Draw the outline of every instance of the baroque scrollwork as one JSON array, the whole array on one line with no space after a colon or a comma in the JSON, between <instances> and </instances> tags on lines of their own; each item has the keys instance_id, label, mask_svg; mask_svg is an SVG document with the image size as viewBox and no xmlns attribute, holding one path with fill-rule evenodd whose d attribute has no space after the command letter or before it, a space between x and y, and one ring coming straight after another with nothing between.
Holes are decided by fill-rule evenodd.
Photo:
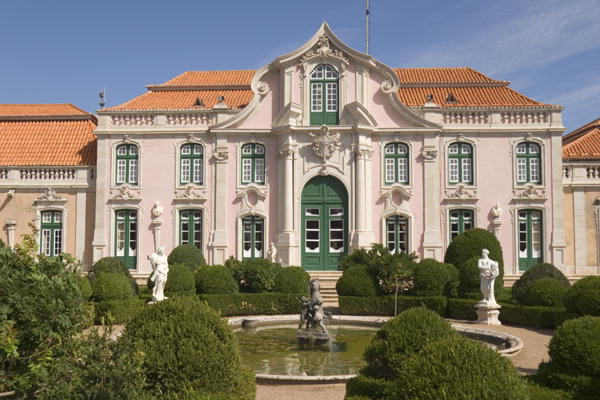
<instances>
[{"instance_id":1,"label":"baroque scrollwork","mask_svg":"<svg viewBox=\"0 0 600 400\"><path fill-rule=\"evenodd\" d=\"M261 81L257 83L256 88L258 94L261 95L265 95L269 93L270 91L270 86L265 82Z\"/></svg>"},{"instance_id":2,"label":"baroque scrollwork","mask_svg":"<svg viewBox=\"0 0 600 400\"><path fill-rule=\"evenodd\" d=\"M225 148L217 148L213 153L213 157L218 161L224 161L228 160L229 153L227 149Z\"/></svg>"},{"instance_id":3,"label":"baroque scrollwork","mask_svg":"<svg viewBox=\"0 0 600 400\"><path fill-rule=\"evenodd\" d=\"M320 36L315 46L311 49L304 53L301 58L301 62L304 63L311 59L315 57L335 57L341 59L345 64L349 64L349 60L342 51L333 47L329 39L326 34L322 34L324 35Z\"/></svg>"},{"instance_id":4,"label":"baroque scrollwork","mask_svg":"<svg viewBox=\"0 0 600 400\"><path fill-rule=\"evenodd\" d=\"M36 199L37 202L49 202L66 201L66 199L61 197L57 195L55 190L51 188L47 188L41 196L37 198Z\"/></svg>"},{"instance_id":5,"label":"baroque scrollwork","mask_svg":"<svg viewBox=\"0 0 600 400\"><path fill-rule=\"evenodd\" d=\"M384 93L390 93L394 91L395 89L393 82L389 81L390 80L386 80L381 83L381 88Z\"/></svg>"},{"instance_id":6,"label":"baroque scrollwork","mask_svg":"<svg viewBox=\"0 0 600 400\"><path fill-rule=\"evenodd\" d=\"M248 213L252 215L259 213L264 213L262 204L267 196L267 191L265 188L254 185L250 185L236 191L236 197L241 199L242 205L241 210L242 214Z\"/></svg>"},{"instance_id":7,"label":"baroque scrollwork","mask_svg":"<svg viewBox=\"0 0 600 400\"><path fill-rule=\"evenodd\" d=\"M329 126L323 125L318 133L311 133L309 134L312 139L312 146L314 154L318 157L322 159L323 165L330 159L333 154L340 146L340 140L341 136L339 132L331 132Z\"/></svg>"},{"instance_id":8,"label":"baroque scrollwork","mask_svg":"<svg viewBox=\"0 0 600 400\"><path fill-rule=\"evenodd\" d=\"M411 189L403 186L399 184L395 184L389 187L386 187L381 191L380 196L385 199L385 205L384 214L401 213L407 211L406 202L411 198L413 194Z\"/></svg>"},{"instance_id":9,"label":"baroque scrollwork","mask_svg":"<svg viewBox=\"0 0 600 400\"><path fill-rule=\"evenodd\" d=\"M207 201L206 191L193 185L187 185L184 189L180 189L175 191L175 201Z\"/></svg>"},{"instance_id":10,"label":"baroque scrollwork","mask_svg":"<svg viewBox=\"0 0 600 400\"><path fill-rule=\"evenodd\" d=\"M477 190L473 188L470 188L463 184L459 184L454 188L445 190L445 198L449 200L475 200L478 198L477 194Z\"/></svg>"},{"instance_id":11,"label":"baroque scrollwork","mask_svg":"<svg viewBox=\"0 0 600 400\"><path fill-rule=\"evenodd\" d=\"M514 189L513 194L514 198L518 200L547 200L546 192L545 188L536 187L534 184L530 184L521 189Z\"/></svg>"},{"instance_id":12,"label":"baroque scrollwork","mask_svg":"<svg viewBox=\"0 0 600 400\"><path fill-rule=\"evenodd\" d=\"M422 151L423 157L424 157L426 161L432 161L436 159L438 154L438 149L433 146L424 146Z\"/></svg>"},{"instance_id":13,"label":"baroque scrollwork","mask_svg":"<svg viewBox=\"0 0 600 400\"><path fill-rule=\"evenodd\" d=\"M127 184L121 186L116 189L111 190L111 194L110 196L111 200L122 200L126 201L135 200L141 200L139 188L133 187Z\"/></svg>"}]
</instances>

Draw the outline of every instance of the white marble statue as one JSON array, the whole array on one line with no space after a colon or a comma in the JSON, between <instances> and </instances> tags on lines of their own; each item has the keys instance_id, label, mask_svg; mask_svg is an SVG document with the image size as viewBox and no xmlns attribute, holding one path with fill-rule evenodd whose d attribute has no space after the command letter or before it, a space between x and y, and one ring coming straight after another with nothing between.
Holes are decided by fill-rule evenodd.
<instances>
[{"instance_id":1,"label":"white marble statue","mask_svg":"<svg viewBox=\"0 0 600 400\"><path fill-rule=\"evenodd\" d=\"M267 254L271 262L273 262L273 263L277 262L277 249L273 242L271 242L268 250Z\"/></svg>"},{"instance_id":2,"label":"white marble statue","mask_svg":"<svg viewBox=\"0 0 600 400\"><path fill-rule=\"evenodd\" d=\"M495 203L497 204L492 208L491 212L492 216L495 220L499 220L501 218L503 211L499 203Z\"/></svg>"},{"instance_id":3,"label":"white marble statue","mask_svg":"<svg viewBox=\"0 0 600 400\"><path fill-rule=\"evenodd\" d=\"M480 288L484 299L477 304L488 305L497 305L494 293L494 281L499 275L499 265L497 261L494 261L489 258L489 250L483 248L481 257L478 261L478 267L480 274Z\"/></svg>"},{"instance_id":4,"label":"white marble statue","mask_svg":"<svg viewBox=\"0 0 600 400\"><path fill-rule=\"evenodd\" d=\"M159 246L155 252L148 256L152 266L153 272L150 279L154 284L152 292L152 299L151 303L155 303L167 299L164 295L164 290L168 276L169 268L164 246Z\"/></svg>"}]
</instances>

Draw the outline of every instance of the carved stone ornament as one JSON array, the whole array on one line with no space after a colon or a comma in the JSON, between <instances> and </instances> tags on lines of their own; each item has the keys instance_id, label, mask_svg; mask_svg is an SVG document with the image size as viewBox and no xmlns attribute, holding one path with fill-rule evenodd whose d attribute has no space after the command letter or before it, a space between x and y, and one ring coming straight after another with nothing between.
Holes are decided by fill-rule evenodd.
<instances>
[{"instance_id":1,"label":"carved stone ornament","mask_svg":"<svg viewBox=\"0 0 600 400\"><path fill-rule=\"evenodd\" d=\"M330 132L330 127L324 124L321 128L319 133L312 133L308 134L312 137L312 147L314 152L316 156L322 159L322 163L324 164L330 159L333 154L340 146L340 133Z\"/></svg>"},{"instance_id":2,"label":"carved stone ornament","mask_svg":"<svg viewBox=\"0 0 600 400\"><path fill-rule=\"evenodd\" d=\"M217 148L213 153L213 157L218 161L226 161L228 158L228 150L225 148Z\"/></svg>"},{"instance_id":3,"label":"carved stone ornament","mask_svg":"<svg viewBox=\"0 0 600 400\"><path fill-rule=\"evenodd\" d=\"M372 154L372 150L368 148L358 148L354 150L354 152L358 159L363 159L367 160L371 159Z\"/></svg>"},{"instance_id":4,"label":"carved stone ornament","mask_svg":"<svg viewBox=\"0 0 600 400\"><path fill-rule=\"evenodd\" d=\"M546 192L544 188L536 188L534 184L530 184L521 189L514 189L513 192L514 198L518 200L547 200Z\"/></svg>"},{"instance_id":5,"label":"carved stone ornament","mask_svg":"<svg viewBox=\"0 0 600 400\"><path fill-rule=\"evenodd\" d=\"M424 146L422 151L423 157L424 157L426 161L432 161L436 159L438 154L438 149L433 146Z\"/></svg>"},{"instance_id":6,"label":"carved stone ornament","mask_svg":"<svg viewBox=\"0 0 600 400\"><path fill-rule=\"evenodd\" d=\"M463 184L459 184L455 187L450 189L445 189L445 198L449 200L475 200L478 198L477 194L477 190L470 188Z\"/></svg>"},{"instance_id":7,"label":"carved stone ornament","mask_svg":"<svg viewBox=\"0 0 600 400\"><path fill-rule=\"evenodd\" d=\"M120 186L116 189L111 190L111 194L110 196L111 200L141 200L139 189L126 184Z\"/></svg>"},{"instance_id":8,"label":"carved stone ornament","mask_svg":"<svg viewBox=\"0 0 600 400\"><path fill-rule=\"evenodd\" d=\"M411 198L413 194L411 189L405 187L399 184L396 184L389 187L382 189L380 196L385 199L385 208L384 213L398 213L406 211L405 203Z\"/></svg>"},{"instance_id":9,"label":"carved stone ornament","mask_svg":"<svg viewBox=\"0 0 600 400\"><path fill-rule=\"evenodd\" d=\"M270 86L265 82L261 81L257 83L256 89L259 95L263 95L263 96L269 93L270 91Z\"/></svg>"},{"instance_id":10,"label":"carved stone ornament","mask_svg":"<svg viewBox=\"0 0 600 400\"><path fill-rule=\"evenodd\" d=\"M40 197L36 198L36 202L56 202L67 201L67 199L61 197L56 194L55 190L51 188L47 188L44 192Z\"/></svg>"},{"instance_id":11,"label":"carved stone ornament","mask_svg":"<svg viewBox=\"0 0 600 400\"><path fill-rule=\"evenodd\" d=\"M250 185L238 190L236 194L236 197L241 199L242 205L241 213L248 213L253 215L260 211L262 213L262 202L266 199L267 195L267 191L265 188L254 185Z\"/></svg>"},{"instance_id":12,"label":"carved stone ornament","mask_svg":"<svg viewBox=\"0 0 600 400\"><path fill-rule=\"evenodd\" d=\"M279 150L279 152L282 158L288 160L293 160L295 157L296 152L296 148L293 146L282 146Z\"/></svg>"},{"instance_id":13,"label":"carved stone ornament","mask_svg":"<svg viewBox=\"0 0 600 400\"><path fill-rule=\"evenodd\" d=\"M197 187L193 185L188 185L183 189L179 189L175 191L175 201L206 201L207 199L205 190Z\"/></svg>"},{"instance_id":14,"label":"carved stone ornament","mask_svg":"<svg viewBox=\"0 0 600 400\"><path fill-rule=\"evenodd\" d=\"M388 80L386 80L381 83L381 90L385 93L391 93L395 91L394 83Z\"/></svg>"},{"instance_id":15,"label":"carved stone ornament","mask_svg":"<svg viewBox=\"0 0 600 400\"><path fill-rule=\"evenodd\" d=\"M311 49L304 53L301 58L301 62L304 63L313 58L318 57L335 57L341 59L344 63L348 64L349 60L344 54L341 50L332 47L332 45L329 39L325 33L319 39L315 46Z\"/></svg>"},{"instance_id":16,"label":"carved stone ornament","mask_svg":"<svg viewBox=\"0 0 600 400\"><path fill-rule=\"evenodd\" d=\"M158 201L156 201L151 211L153 219L154 218L158 218L162 215L163 211L163 207L161 206L160 205Z\"/></svg>"}]
</instances>

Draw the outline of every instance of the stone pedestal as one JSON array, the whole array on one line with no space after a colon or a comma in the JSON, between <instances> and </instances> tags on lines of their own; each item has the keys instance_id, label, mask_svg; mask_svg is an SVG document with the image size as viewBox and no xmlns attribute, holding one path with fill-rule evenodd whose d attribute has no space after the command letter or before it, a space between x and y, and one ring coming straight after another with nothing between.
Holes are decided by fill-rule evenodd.
<instances>
[{"instance_id":1,"label":"stone pedestal","mask_svg":"<svg viewBox=\"0 0 600 400\"><path fill-rule=\"evenodd\" d=\"M484 301L480 301L475 305L476 309L477 317L478 317L476 323L480 324L491 325L501 325L499 318L500 311L498 310L502 307L496 303L490 304Z\"/></svg>"},{"instance_id":2,"label":"stone pedestal","mask_svg":"<svg viewBox=\"0 0 600 400\"><path fill-rule=\"evenodd\" d=\"M325 332L317 332L313 330L308 330L298 329L296 335L300 344L303 345L323 345L329 343L330 337L329 333Z\"/></svg>"}]
</instances>

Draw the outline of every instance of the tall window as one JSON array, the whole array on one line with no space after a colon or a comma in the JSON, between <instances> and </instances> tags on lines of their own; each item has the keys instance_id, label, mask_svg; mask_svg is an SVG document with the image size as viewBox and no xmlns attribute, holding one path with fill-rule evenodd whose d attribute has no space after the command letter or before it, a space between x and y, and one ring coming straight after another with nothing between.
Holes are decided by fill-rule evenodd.
<instances>
[{"instance_id":1,"label":"tall window","mask_svg":"<svg viewBox=\"0 0 600 400\"><path fill-rule=\"evenodd\" d=\"M181 210L179 214L179 244L194 244L197 248L202 249L202 210Z\"/></svg>"},{"instance_id":2,"label":"tall window","mask_svg":"<svg viewBox=\"0 0 600 400\"><path fill-rule=\"evenodd\" d=\"M449 184L463 183L468 184L473 184L473 156L472 145L465 143L454 143L449 146L448 155Z\"/></svg>"},{"instance_id":3,"label":"tall window","mask_svg":"<svg viewBox=\"0 0 600 400\"><path fill-rule=\"evenodd\" d=\"M399 215L386 218L386 234L387 246L390 251L396 253L403 252L407 253L409 248L409 235L408 218Z\"/></svg>"},{"instance_id":4,"label":"tall window","mask_svg":"<svg viewBox=\"0 0 600 400\"><path fill-rule=\"evenodd\" d=\"M125 144L117 147L116 156L116 185L125 184L138 185L138 147L135 145Z\"/></svg>"},{"instance_id":5,"label":"tall window","mask_svg":"<svg viewBox=\"0 0 600 400\"><path fill-rule=\"evenodd\" d=\"M384 151L385 175L385 184L400 183L409 184L409 150L407 145L402 143L391 143L385 146Z\"/></svg>"},{"instance_id":6,"label":"tall window","mask_svg":"<svg viewBox=\"0 0 600 400\"><path fill-rule=\"evenodd\" d=\"M56 256L62 253L63 232L62 227L63 226L62 219L62 211L41 211L40 242L40 253L49 256Z\"/></svg>"},{"instance_id":7,"label":"tall window","mask_svg":"<svg viewBox=\"0 0 600 400\"><path fill-rule=\"evenodd\" d=\"M264 220L262 217L252 216L242 218L243 230L243 253L242 255L243 259L249 260L264 257Z\"/></svg>"},{"instance_id":8,"label":"tall window","mask_svg":"<svg viewBox=\"0 0 600 400\"><path fill-rule=\"evenodd\" d=\"M542 219L542 215L541 211L535 210L518 210L518 237L519 259L519 269L523 271L543 261Z\"/></svg>"},{"instance_id":9,"label":"tall window","mask_svg":"<svg viewBox=\"0 0 600 400\"><path fill-rule=\"evenodd\" d=\"M265 149L263 145L259 144L246 144L242 146L241 164L242 162L241 180L243 184L254 183L265 184Z\"/></svg>"},{"instance_id":10,"label":"tall window","mask_svg":"<svg viewBox=\"0 0 600 400\"><path fill-rule=\"evenodd\" d=\"M450 241L454 240L455 237L464 232L474 227L474 216L473 211L469 210L464 210L460 209L458 210L451 210L449 214L450 214Z\"/></svg>"},{"instance_id":11,"label":"tall window","mask_svg":"<svg viewBox=\"0 0 600 400\"><path fill-rule=\"evenodd\" d=\"M516 166L517 170L517 183L521 184L526 183L534 183L541 184L541 157L540 146L535 143L519 143L516 148L516 158L517 162Z\"/></svg>"},{"instance_id":12,"label":"tall window","mask_svg":"<svg viewBox=\"0 0 600 400\"><path fill-rule=\"evenodd\" d=\"M310 121L311 125L337 125L339 121L338 114L338 105L339 101L338 88L338 74L333 66L325 64L321 64L316 67L310 75L310 90L311 108Z\"/></svg>"},{"instance_id":13,"label":"tall window","mask_svg":"<svg viewBox=\"0 0 600 400\"><path fill-rule=\"evenodd\" d=\"M190 183L203 184L203 147L198 144L186 144L180 147L180 184L186 184Z\"/></svg>"},{"instance_id":14,"label":"tall window","mask_svg":"<svg viewBox=\"0 0 600 400\"><path fill-rule=\"evenodd\" d=\"M137 211L133 210L115 210L115 256L120 259L129 269L135 269L137 265Z\"/></svg>"}]
</instances>

